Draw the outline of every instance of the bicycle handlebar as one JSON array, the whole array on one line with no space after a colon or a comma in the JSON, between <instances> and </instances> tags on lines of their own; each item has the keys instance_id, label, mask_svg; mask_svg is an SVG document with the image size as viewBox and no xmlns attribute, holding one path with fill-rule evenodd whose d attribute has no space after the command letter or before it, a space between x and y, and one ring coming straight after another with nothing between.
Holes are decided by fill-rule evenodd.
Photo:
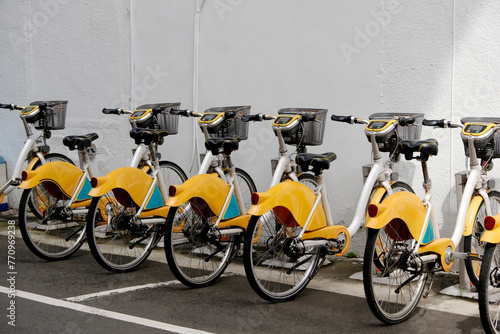
<instances>
[{"instance_id":1,"label":"bicycle handlebar","mask_svg":"<svg viewBox=\"0 0 500 334\"><path fill-rule=\"evenodd\" d=\"M444 128L455 128L460 127L460 125L452 122L450 121L446 121L445 119L437 120L431 120L425 119L422 121L422 125L426 126L430 126Z\"/></svg>"},{"instance_id":2,"label":"bicycle handlebar","mask_svg":"<svg viewBox=\"0 0 500 334\"><path fill-rule=\"evenodd\" d=\"M414 123L415 122L415 118L413 117L400 117L398 123L399 121L399 125L404 126L410 125Z\"/></svg>"},{"instance_id":3,"label":"bicycle handlebar","mask_svg":"<svg viewBox=\"0 0 500 334\"><path fill-rule=\"evenodd\" d=\"M255 121L272 120L276 118L275 116L258 113L260 114L244 115L240 119L244 122Z\"/></svg>"},{"instance_id":4,"label":"bicycle handlebar","mask_svg":"<svg viewBox=\"0 0 500 334\"><path fill-rule=\"evenodd\" d=\"M331 118L333 121L349 123L350 124L356 124L358 123L358 119L355 117L351 115L352 116L344 116L332 115Z\"/></svg>"},{"instance_id":5,"label":"bicycle handlebar","mask_svg":"<svg viewBox=\"0 0 500 334\"><path fill-rule=\"evenodd\" d=\"M133 113L128 110L126 110L118 108L103 108L102 113L107 114L114 114L118 115L125 114L130 114Z\"/></svg>"},{"instance_id":6,"label":"bicycle handlebar","mask_svg":"<svg viewBox=\"0 0 500 334\"><path fill-rule=\"evenodd\" d=\"M191 111L187 109L185 110L170 110L170 114L172 115L176 115L188 117L200 117L203 115L196 112Z\"/></svg>"}]
</instances>

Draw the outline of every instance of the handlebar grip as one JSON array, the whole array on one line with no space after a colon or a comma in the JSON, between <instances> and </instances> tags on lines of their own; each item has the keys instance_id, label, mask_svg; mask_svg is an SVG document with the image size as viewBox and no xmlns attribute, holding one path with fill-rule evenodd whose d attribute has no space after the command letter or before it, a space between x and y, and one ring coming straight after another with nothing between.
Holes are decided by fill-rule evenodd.
<instances>
[{"instance_id":1,"label":"handlebar grip","mask_svg":"<svg viewBox=\"0 0 500 334\"><path fill-rule=\"evenodd\" d=\"M186 117L190 116L189 110L185 109L187 110L170 110L170 114L173 115L186 116Z\"/></svg>"},{"instance_id":2,"label":"handlebar grip","mask_svg":"<svg viewBox=\"0 0 500 334\"><path fill-rule=\"evenodd\" d=\"M121 114L123 111L123 109L115 108L103 108L102 113L107 114L112 114L121 115Z\"/></svg>"},{"instance_id":3,"label":"handlebar grip","mask_svg":"<svg viewBox=\"0 0 500 334\"><path fill-rule=\"evenodd\" d=\"M48 105L45 103L41 103L43 104L39 104L38 107L43 110L46 109L47 109Z\"/></svg>"},{"instance_id":4,"label":"handlebar grip","mask_svg":"<svg viewBox=\"0 0 500 334\"><path fill-rule=\"evenodd\" d=\"M332 115L331 118L333 121L349 123L350 124L356 124L358 121L358 119L351 115L352 116L344 116Z\"/></svg>"},{"instance_id":5,"label":"handlebar grip","mask_svg":"<svg viewBox=\"0 0 500 334\"><path fill-rule=\"evenodd\" d=\"M415 122L415 118L413 117L400 117L399 120L399 125L404 126L410 125L414 123Z\"/></svg>"},{"instance_id":6,"label":"handlebar grip","mask_svg":"<svg viewBox=\"0 0 500 334\"><path fill-rule=\"evenodd\" d=\"M16 106L12 104L0 104L0 108L4 109L8 109L12 110L15 109Z\"/></svg>"},{"instance_id":7,"label":"handlebar grip","mask_svg":"<svg viewBox=\"0 0 500 334\"><path fill-rule=\"evenodd\" d=\"M303 122L307 122L314 121L316 119L316 115L310 114L303 114L302 116L302 120Z\"/></svg>"},{"instance_id":8,"label":"handlebar grip","mask_svg":"<svg viewBox=\"0 0 500 334\"><path fill-rule=\"evenodd\" d=\"M427 126L439 127L443 128L445 127L447 122L446 123L445 119L437 120L433 120L423 119L422 124L422 125Z\"/></svg>"},{"instance_id":9,"label":"handlebar grip","mask_svg":"<svg viewBox=\"0 0 500 334\"><path fill-rule=\"evenodd\" d=\"M256 121L261 121L265 119L265 115L263 114L254 114L250 115L243 115L241 118L241 119L243 122Z\"/></svg>"}]
</instances>

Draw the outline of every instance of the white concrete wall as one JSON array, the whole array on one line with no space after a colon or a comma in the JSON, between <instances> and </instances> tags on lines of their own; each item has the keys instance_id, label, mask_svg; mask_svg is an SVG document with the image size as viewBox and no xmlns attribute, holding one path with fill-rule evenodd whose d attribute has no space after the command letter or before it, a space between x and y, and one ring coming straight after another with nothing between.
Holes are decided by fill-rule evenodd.
<instances>
[{"instance_id":1,"label":"white concrete wall","mask_svg":"<svg viewBox=\"0 0 500 334\"><path fill-rule=\"evenodd\" d=\"M493 1L444 0L440 1L366 0L319 0L312 2L296 0L206 0L200 15L198 112L218 105L252 105L251 111L275 114L282 107L328 108L328 114L351 114L364 119L374 112L424 112L427 118L444 118L456 120L469 115L496 116L499 61L498 63L500 3ZM193 97L193 66L195 0L109 1L25 0L0 4L0 74L0 102L23 104L42 99L69 99L66 130L54 133L51 143L54 151L67 151L59 142L64 135L98 131L99 166L102 174L128 163L133 145L128 136L129 125L126 119L101 114L102 107L134 107L144 103L179 102L186 108L195 108ZM339 155L326 177L335 220L350 223L362 187L361 166L370 162L370 148L361 127L327 121L324 145L310 148L311 152L333 151ZM463 150L458 131L425 128L421 137L436 137L440 143L440 156L431 159L430 165L437 205L445 218L443 235L450 236L456 207L454 189L454 173L463 169ZM253 176L260 191L267 189L271 177L269 160L277 155L276 142L269 123L250 124L250 139L242 144L234 160ZM164 158L175 161L188 173L192 164L193 120L182 118L178 135L169 138L161 150ZM7 160L11 169L24 139L24 133L16 112L3 111L1 155ZM402 180L411 180L413 187L421 193L420 168L413 163L403 162L397 169ZM365 237L361 233L354 238L354 251L360 256ZM19 191L10 200L17 207ZM201 132L195 128L201 150Z\"/></svg>"}]
</instances>

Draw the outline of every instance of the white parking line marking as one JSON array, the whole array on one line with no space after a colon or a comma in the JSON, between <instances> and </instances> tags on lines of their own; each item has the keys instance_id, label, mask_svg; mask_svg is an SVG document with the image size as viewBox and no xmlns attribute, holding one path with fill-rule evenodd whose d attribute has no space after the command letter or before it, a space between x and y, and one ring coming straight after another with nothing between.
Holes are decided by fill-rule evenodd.
<instances>
[{"instance_id":1,"label":"white parking line marking","mask_svg":"<svg viewBox=\"0 0 500 334\"><path fill-rule=\"evenodd\" d=\"M170 324L148 319L116 312L109 311L79 304L32 293L19 290L16 290L16 297L25 299L58 307L61 307L81 312L104 317L135 324L182 334L210 334L210 332L203 331L180 326ZM8 294L9 288L0 285L0 293Z\"/></svg>"},{"instance_id":2,"label":"white parking line marking","mask_svg":"<svg viewBox=\"0 0 500 334\"><path fill-rule=\"evenodd\" d=\"M110 290L94 293L83 295L73 297L63 298L63 300L71 302L80 302L92 299L98 298L135 291L149 289L177 284L182 284L177 280L173 280L173 281L153 283L141 285L127 287L123 288Z\"/></svg>"}]
</instances>

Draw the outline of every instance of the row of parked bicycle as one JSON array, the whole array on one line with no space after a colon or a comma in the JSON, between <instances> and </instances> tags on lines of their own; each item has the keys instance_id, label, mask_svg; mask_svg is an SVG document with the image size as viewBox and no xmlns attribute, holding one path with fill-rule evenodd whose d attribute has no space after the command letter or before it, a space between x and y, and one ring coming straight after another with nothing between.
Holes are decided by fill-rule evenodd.
<instances>
[{"instance_id":1,"label":"row of parked bicycle","mask_svg":"<svg viewBox=\"0 0 500 334\"><path fill-rule=\"evenodd\" d=\"M104 176L95 175L94 168L96 133L65 137L62 144L79 153L79 169L66 155L51 153L46 141L53 130L64 129L67 101L37 101L26 107L2 104L0 108L21 110L21 116L28 138L19 156L11 180L0 189L1 197L19 186L23 191L19 205L19 228L26 243L32 252L46 260L61 260L73 255L86 240L98 264L113 272L127 272L138 268L162 240L168 264L177 279L191 287L202 287L215 283L241 248L246 275L254 291L271 302L287 301L297 296L320 269L327 255L344 255L349 248L351 238L364 226L368 234L363 263L363 281L366 298L374 315L384 323L400 323L412 315L422 295L429 294L435 272L450 270L456 259L464 259L470 282L478 288L481 319L486 332L498 332L499 299L500 225L500 192L491 189L487 172L491 170L493 159L500 157L500 118L476 117L464 118L459 122L423 119L423 114L372 114L368 120L347 116L331 116L333 121L365 125L364 131L371 146L372 165L363 187L352 222L347 227L334 223L322 174L336 158L335 153L315 154L307 153L307 146L322 144L326 122L327 109L281 109L277 115L249 114L249 106L212 108L200 113L179 109L180 103L148 104L131 111L120 109L102 109L105 114L128 115L131 126L130 135L137 146L129 166L117 169ZM445 128L460 128L468 164L468 173L451 238L441 237L432 202L431 182L427 170L427 161L438 154L438 143L435 139L420 140L421 125ZM248 136L248 121L271 121L278 143L280 155L268 191L258 192L249 174L233 165L231 155ZM197 175L188 179L182 169L175 163L161 159L158 149L168 135L176 134L179 116L199 117L198 123L205 136L206 153ZM406 160L418 160L422 167L425 195L420 199L408 184L397 180L392 168L402 154ZM465 253L456 250L463 237ZM33 129L42 130L39 137L34 136Z\"/></svg>"}]
</instances>

